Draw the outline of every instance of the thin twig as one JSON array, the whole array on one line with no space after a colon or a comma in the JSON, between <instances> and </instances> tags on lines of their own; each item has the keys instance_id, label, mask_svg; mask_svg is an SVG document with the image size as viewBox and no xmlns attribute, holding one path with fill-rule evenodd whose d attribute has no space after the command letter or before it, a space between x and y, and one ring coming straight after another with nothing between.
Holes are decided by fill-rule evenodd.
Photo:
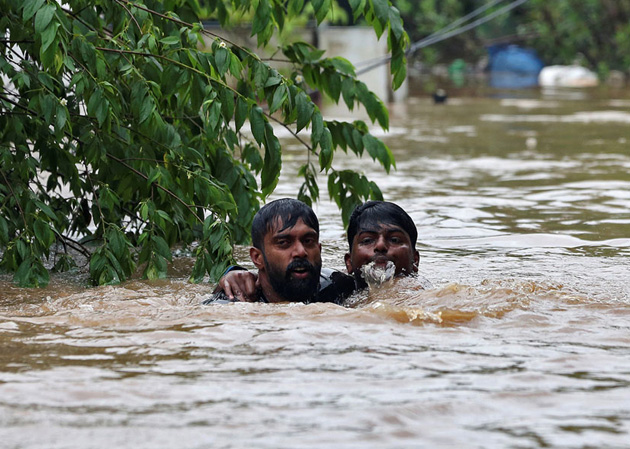
<instances>
[{"instance_id":1,"label":"thin twig","mask_svg":"<svg viewBox=\"0 0 630 449\"><path fill-rule=\"evenodd\" d=\"M193 28L195 26L191 23L187 22L174 18L142 6L136 4L131 1L127 0L121 0L126 2L129 5L164 19L167 20L172 21L180 25L183 25L189 28ZM201 32L204 34L219 38L223 41L233 46L243 50L248 51L240 46L228 40L221 36L206 30L202 27Z\"/></svg>"},{"instance_id":2,"label":"thin twig","mask_svg":"<svg viewBox=\"0 0 630 449\"><path fill-rule=\"evenodd\" d=\"M310 152L312 152L317 155L318 153L307 143L299 137L297 133L290 129L288 125L285 123L276 118L269 114L265 113L266 116L270 119L274 121L282 126L290 132L294 138L295 138L306 147L309 151Z\"/></svg>"},{"instance_id":3,"label":"thin twig","mask_svg":"<svg viewBox=\"0 0 630 449\"><path fill-rule=\"evenodd\" d=\"M142 29L139 24L135 18L135 17L127 7L124 3L119 0L113 0L126 10L129 15L134 23L135 23L139 31L142 33Z\"/></svg>"},{"instance_id":4,"label":"thin twig","mask_svg":"<svg viewBox=\"0 0 630 449\"><path fill-rule=\"evenodd\" d=\"M90 253L88 249L83 245L81 243L74 240L67 236L60 234L55 231L62 240L63 244L66 245L66 244L77 251L83 254L84 256L89 257Z\"/></svg>"},{"instance_id":5,"label":"thin twig","mask_svg":"<svg viewBox=\"0 0 630 449\"><path fill-rule=\"evenodd\" d=\"M203 221L197 214L192 207L183 200L173 192L157 183L153 183L157 188L163 191L172 197L186 207L193 216L201 223L203 223ZM148 180L148 176L131 166L122 160L113 155L106 153L106 156L124 166L138 176L142 177L143 179Z\"/></svg>"},{"instance_id":6,"label":"thin twig","mask_svg":"<svg viewBox=\"0 0 630 449\"><path fill-rule=\"evenodd\" d=\"M35 41L33 40L14 40L0 39L0 43L5 44L11 44L30 43L35 43Z\"/></svg>"}]
</instances>

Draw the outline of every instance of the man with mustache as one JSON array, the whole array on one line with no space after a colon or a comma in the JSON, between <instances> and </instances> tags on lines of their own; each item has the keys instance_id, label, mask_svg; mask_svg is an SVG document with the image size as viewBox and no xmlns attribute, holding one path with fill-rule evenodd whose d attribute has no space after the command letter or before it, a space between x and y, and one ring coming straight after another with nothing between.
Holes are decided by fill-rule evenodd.
<instances>
[{"instance_id":1,"label":"man with mustache","mask_svg":"<svg viewBox=\"0 0 630 449\"><path fill-rule=\"evenodd\" d=\"M250 249L250 258L258 270L258 279L247 277L241 287L235 285L234 292L229 282L223 286L225 291L217 291L205 304L234 300L233 292L240 300L245 294L248 301L276 303L277 302L339 302L354 291L354 281L350 276L331 270L322 270L321 253L321 245L319 241L319 225L317 217L310 207L300 201L286 198L274 201L262 207L254 217L251 234L253 245Z\"/></svg>"},{"instance_id":2,"label":"man with mustache","mask_svg":"<svg viewBox=\"0 0 630 449\"><path fill-rule=\"evenodd\" d=\"M350 218L347 232L349 247L349 251L345 256L345 262L348 272L354 276L355 284L355 291L368 287L362 272L363 267L374 262L374 267L384 269L389 263L394 265L394 276L416 276L418 271L419 253L415 248L417 239L417 230L410 216L399 206L391 202L379 201L369 201L355 208ZM244 301L251 301L250 297L257 283L255 275L246 271L228 272L219 282L219 288L223 290L225 295L232 299ZM344 294L332 301L338 303L349 295L344 289ZM430 287L430 283L422 278L420 287Z\"/></svg>"}]
</instances>

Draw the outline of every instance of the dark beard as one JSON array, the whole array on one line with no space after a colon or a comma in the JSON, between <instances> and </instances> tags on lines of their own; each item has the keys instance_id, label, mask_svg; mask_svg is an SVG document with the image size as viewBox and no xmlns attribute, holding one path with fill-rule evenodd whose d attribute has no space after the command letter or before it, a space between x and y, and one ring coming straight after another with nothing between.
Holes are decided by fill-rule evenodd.
<instances>
[{"instance_id":1,"label":"dark beard","mask_svg":"<svg viewBox=\"0 0 630 449\"><path fill-rule=\"evenodd\" d=\"M284 273L271 267L265 258L265 264L268 275L269 282L276 293L286 301L299 302L307 302L311 300L317 292L319 283L319 278L321 270L321 264L317 265L313 265L304 259L297 259L291 262ZM298 268L305 268L310 275L304 279L295 279L291 277L292 271Z\"/></svg>"}]
</instances>

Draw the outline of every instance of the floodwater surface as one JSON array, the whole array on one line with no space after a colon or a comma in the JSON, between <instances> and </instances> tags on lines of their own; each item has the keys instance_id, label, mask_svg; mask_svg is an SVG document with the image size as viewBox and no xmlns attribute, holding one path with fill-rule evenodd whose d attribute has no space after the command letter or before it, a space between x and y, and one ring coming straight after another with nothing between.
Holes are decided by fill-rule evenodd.
<instances>
[{"instance_id":1,"label":"floodwater surface","mask_svg":"<svg viewBox=\"0 0 630 449\"><path fill-rule=\"evenodd\" d=\"M132 280L119 286L86 288L81 272L56 277L45 290L27 290L14 287L7 276L0 278L0 439L2 448L316 448L414 448L418 447L487 448L624 448L630 440L630 138L630 100L601 98L584 91L531 92L528 98L453 98L440 107L418 98L392 108L390 133L383 136L397 158L397 170L385 175L369 158L358 161L341 153L335 156L338 167L360 168L381 185L385 198L404 206L418 226L422 273L434 286L424 291L410 278L352 298L352 308L326 304L254 304L200 305L213 286L186 283L193 262L184 256L176 260L169 279L155 282ZM315 209L321 219L324 265L342 269L346 242L338 211L324 193ZM295 173L305 156L296 144L286 141L283 174L276 197L294 195L298 188ZM238 260L249 267L245 248L238 248Z\"/></svg>"}]
</instances>

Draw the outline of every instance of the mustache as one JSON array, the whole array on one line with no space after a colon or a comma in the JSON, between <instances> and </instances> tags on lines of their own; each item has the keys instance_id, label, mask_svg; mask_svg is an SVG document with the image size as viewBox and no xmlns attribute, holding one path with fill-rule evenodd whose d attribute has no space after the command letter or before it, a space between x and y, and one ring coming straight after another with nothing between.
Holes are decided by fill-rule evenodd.
<instances>
[{"instance_id":1,"label":"mustache","mask_svg":"<svg viewBox=\"0 0 630 449\"><path fill-rule=\"evenodd\" d=\"M315 266L309 262L305 259L295 259L288 265L286 271L288 276L290 272L295 270L298 269L305 269L309 272L314 273L316 270Z\"/></svg>"}]
</instances>

